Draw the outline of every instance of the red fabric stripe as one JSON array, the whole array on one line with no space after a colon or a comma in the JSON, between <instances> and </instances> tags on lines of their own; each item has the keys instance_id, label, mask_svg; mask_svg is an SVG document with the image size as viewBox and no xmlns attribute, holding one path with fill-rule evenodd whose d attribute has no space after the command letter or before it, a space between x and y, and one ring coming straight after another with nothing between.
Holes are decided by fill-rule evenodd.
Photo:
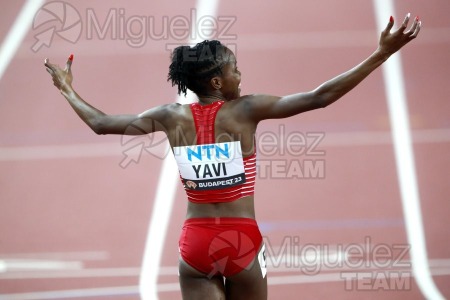
<instances>
[{"instance_id":1,"label":"red fabric stripe","mask_svg":"<svg viewBox=\"0 0 450 300\"><path fill-rule=\"evenodd\" d=\"M197 191L185 188L189 201L197 203L210 203L231 202L246 196L254 195L254 187L256 172L256 152L252 155L244 158L244 166L246 178L246 182L240 185L227 188L203 191ZM197 137L197 145L215 143L215 130L214 125L217 112L224 103L222 100L206 106L201 106L200 104L196 103L191 104L190 106L194 119Z\"/></svg>"},{"instance_id":2,"label":"red fabric stripe","mask_svg":"<svg viewBox=\"0 0 450 300\"><path fill-rule=\"evenodd\" d=\"M224 104L224 101L219 101L209 105L203 106L198 103L192 103L190 106L194 117L194 121L196 129L197 135L197 144L210 144L214 143L215 138L214 125L215 118L219 108Z\"/></svg>"}]
</instances>

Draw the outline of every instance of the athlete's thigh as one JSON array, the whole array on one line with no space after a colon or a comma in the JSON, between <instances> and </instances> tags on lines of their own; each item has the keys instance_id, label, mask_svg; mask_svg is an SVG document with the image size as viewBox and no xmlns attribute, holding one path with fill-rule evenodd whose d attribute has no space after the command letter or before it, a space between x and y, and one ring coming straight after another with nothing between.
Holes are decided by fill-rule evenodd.
<instances>
[{"instance_id":1,"label":"athlete's thigh","mask_svg":"<svg viewBox=\"0 0 450 300\"><path fill-rule=\"evenodd\" d=\"M227 278L225 285L227 300L267 300L267 280L265 256L264 249L264 245L262 245L250 268L246 269L235 275Z\"/></svg>"},{"instance_id":2,"label":"athlete's thigh","mask_svg":"<svg viewBox=\"0 0 450 300\"><path fill-rule=\"evenodd\" d=\"M182 293L183 300L200 300L205 299L218 300L225 300L225 291L224 286L223 277L215 277L209 278L204 274L198 271L189 265L180 258L179 263L179 277L180 285Z\"/></svg>"}]
</instances>

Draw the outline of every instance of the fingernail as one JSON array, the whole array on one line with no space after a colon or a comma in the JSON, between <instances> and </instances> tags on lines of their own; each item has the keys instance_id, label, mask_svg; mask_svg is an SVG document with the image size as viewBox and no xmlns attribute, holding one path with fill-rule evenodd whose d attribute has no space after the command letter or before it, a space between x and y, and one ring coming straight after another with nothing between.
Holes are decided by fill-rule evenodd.
<instances>
[{"instance_id":1,"label":"fingernail","mask_svg":"<svg viewBox=\"0 0 450 300\"><path fill-rule=\"evenodd\" d=\"M72 53L69 57L69 60L72 61L73 61L73 55Z\"/></svg>"},{"instance_id":2,"label":"fingernail","mask_svg":"<svg viewBox=\"0 0 450 300\"><path fill-rule=\"evenodd\" d=\"M393 16L390 16L390 23L393 23L394 21L394 20Z\"/></svg>"},{"instance_id":3,"label":"fingernail","mask_svg":"<svg viewBox=\"0 0 450 300\"><path fill-rule=\"evenodd\" d=\"M419 16L416 16L415 21L419 21Z\"/></svg>"},{"instance_id":4,"label":"fingernail","mask_svg":"<svg viewBox=\"0 0 450 300\"><path fill-rule=\"evenodd\" d=\"M407 16L408 20L410 17L410 13L408 13Z\"/></svg>"}]
</instances>

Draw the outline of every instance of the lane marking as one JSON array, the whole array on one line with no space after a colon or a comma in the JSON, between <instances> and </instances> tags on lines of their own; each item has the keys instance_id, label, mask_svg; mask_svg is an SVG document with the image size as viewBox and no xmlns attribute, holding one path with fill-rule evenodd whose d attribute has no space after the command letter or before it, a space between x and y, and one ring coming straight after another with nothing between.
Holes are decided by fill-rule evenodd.
<instances>
[{"instance_id":1,"label":"lane marking","mask_svg":"<svg viewBox=\"0 0 450 300\"><path fill-rule=\"evenodd\" d=\"M126 154L132 158L138 158L139 155L147 152L141 152L139 148L136 147L128 150L119 143L87 143L85 144L51 145L33 146L5 147L0 147L0 161L27 160L38 160L61 159L100 157L107 157L120 156L125 157L124 152L126 149ZM152 153L156 155L163 155L165 145L159 145L152 148Z\"/></svg>"},{"instance_id":2,"label":"lane marking","mask_svg":"<svg viewBox=\"0 0 450 300\"><path fill-rule=\"evenodd\" d=\"M38 292L23 293L9 294L0 295L0 300L40 300L61 299L83 297L91 297L110 296L133 295L138 295L138 286L125 286L123 287L111 287L99 288L85 289L63 290L54 291Z\"/></svg>"},{"instance_id":3,"label":"lane marking","mask_svg":"<svg viewBox=\"0 0 450 300\"><path fill-rule=\"evenodd\" d=\"M39 8L40 8L46 0L28 0L23 6L13 25L6 36L0 48L0 81L17 51L30 28L34 17ZM30 48L26 50L30 53Z\"/></svg>"},{"instance_id":4,"label":"lane marking","mask_svg":"<svg viewBox=\"0 0 450 300\"><path fill-rule=\"evenodd\" d=\"M388 219L349 219L323 220L319 219L307 220L289 220L267 221L262 221L258 223L261 231L265 236L268 233L275 231L281 231L285 233L291 231L297 232L300 230L329 230L329 228L338 229L348 228L352 229L359 228L379 228L404 227L404 220L401 218L390 218Z\"/></svg>"},{"instance_id":5,"label":"lane marking","mask_svg":"<svg viewBox=\"0 0 450 300\"><path fill-rule=\"evenodd\" d=\"M0 280L6 280L51 279L74 278L100 278L123 277L138 277L142 269L138 267L125 267L123 268L106 268L84 269L60 270L32 271L17 271L17 270L0 273ZM320 263L319 273L339 270L340 271L363 270L389 270L393 269L400 270L410 270L410 260L390 260L392 264L398 264L393 267L380 268L380 262L366 261L360 266L351 266L345 265L344 259L352 259L343 252L336 252L326 255L322 254L322 258L325 262L327 258L335 263L337 258L340 262L344 262L343 266L331 267ZM272 256L267 256L268 270L270 274L275 273L292 273L301 272L301 266L292 266L280 265L285 262L290 263L310 259L309 263L318 257L306 255L300 258L293 255L281 255L276 257ZM450 269L450 259L431 259L429 263L433 272L445 272L445 270ZM178 266L166 266L160 268L159 276L178 276ZM273 265L274 260L279 265ZM388 261L382 263L388 264ZM307 266L314 266L312 264ZM406 267L399 267L404 265Z\"/></svg>"},{"instance_id":6,"label":"lane marking","mask_svg":"<svg viewBox=\"0 0 450 300\"><path fill-rule=\"evenodd\" d=\"M164 160L161 167L160 179L156 191L152 213L150 220L144 252L139 287L141 298L144 300L151 300L158 299L157 285L162 253L165 243L170 218L177 189L179 185L178 169L173 155L168 155ZM198 20L204 16L216 17L220 0L197 0L196 7L197 15L197 22L195 22L190 36L195 36L197 39L190 40L189 44L197 43L201 41L198 33L200 29L195 26L199 24ZM177 103L186 104L194 101L193 93L189 93L187 97L182 96L178 96ZM166 150L170 145L166 143Z\"/></svg>"},{"instance_id":7,"label":"lane marking","mask_svg":"<svg viewBox=\"0 0 450 300\"><path fill-rule=\"evenodd\" d=\"M313 275L315 276L305 275L278 276L276 277L268 277L268 285L283 285L298 284L311 283L328 282L345 281L342 277L342 273L326 273L328 274ZM439 276L443 276L450 275L450 268L444 270L440 269L435 271L432 271L433 275ZM415 276L411 273L406 272L401 274L406 277L411 277Z\"/></svg>"},{"instance_id":8,"label":"lane marking","mask_svg":"<svg viewBox=\"0 0 450 300\"><path fill-rule=\"evenodd\" d=\"M110 259L110 254L106 251L86 251L84 252L51 252L45 253L47 252L27 253L0 253L0 259L19 259L52 260L74 260L89 261L106 260Z\"/></svg>"},{"instance_id":9,"label":"lane marking","mask_svg":"<svg viewBox=\"0 0 450 300\"><path fill-rule=\"evenodd\" d=\"M34 270L15 270L7 269L3 261L0 261L0 280L5 279L42 279L44 278L49 279L72 278L99 278L122 277L138 277L141 273L141 267L109 268L81 269L49 270L42 271ZM178 276L178 266L172 266L170 267L161 267L160 269L159 276Z\"/></svg>"},{"instance_id":10,"label":"lane marking","mask_svg":"<svg viewBox=\"0 0 450 300\"><path fill-rule=\"evenodd\" d=\"M6 147L0 147L0 161L16 161L39 160L64 159L98 157L123 157L123 151L126 149L118 143L88 143L84 144L54 145L28 146ZM356 132L346 132L326 133L325 137L318 146L337 147L368 146L375 145L388 145L392 144L392 135L390 131L360 131ZM442 129L432 129L414 130L412 133L414 143L421 144L443 143L450 142L450 129L444 128ZM167 144L161 144L152 148L152 153L157 156L162 156L167 150ZM126 153L135 158L141 153L137 148ZM146 155L146 152L142 152Z\"/></svg>"},{"instance_id":11,"label":"lane marking","mask_svg":"<svg viewBox=\"0 0 450 300\"><path fill-rule=\"evenodd\" d=\"M0 300L43 300L58 299L90 297L134 295L138 294L139 290L138 286L125 286L121 287L110 287L86 289L64 290L40 292L36 292L9 294L0 295ZM334 273L320 274L312 276L308 275L297 275L277 276L271 277L269 269L268 286L285 285L295 285L313 283L335 282L344 281L342 277L341 273ZM175 283L170 283L158 284L157 287L158 292L177 292L180 290L178 281ZM432 270L432 274L436 276L446 276L450 275L450 268L444 269ZM412 276L412 274L402 273L406 277Z\"/></svg>"},{"instance_id":12,"label":"lane marking","mask_svg":"<svg viewBox=\"0 0 450 300\"><path fill-rule=\"evenodd\" d=\"M78 261L65 261L45 260L23 259L9 259L7 260L0 260L0 273L27 270L27 271L42 270L78 270L83 268L82 262Z\"/></svg>"},{"instance_id":13,"label":"lane marking","mask_svg":"<svg viewBox=\"0 0 450 300\"><path fill-rule=\"evenodd\" d=\"M382 67L383 75L393 136L394 148L401 197L406 227L407 238L411 246L410 253L412 260L412 267L416 281L424 297L428 299L444 299L434 282L431 276L428 264L425 238L420 205L420 200L417 182L409 119L401 58L400 53L395 53ZM373 0L378 32L380 32L385 29L390 15L396 16L393 0ZM401 23L402 19L398 18L397 25Z\"/></svg>"},{"instance_id":14,"label":"lane marking","mask_svg":"<svg viewBox=\"0 0 450 300\"><path fill-rule=\"evenodd\" d=\"M10 270L6 270L3 274L0 270L0 280L8 279L9 280L13 279L17 280L22 279L50 279L73 278L100 278L123 277L139 277L142 268L135 267L133 268L111 268L89 269L67 269L63 270L53 269L46 269L46 271L28 270L29 271ZM177 275L174 271L172 275ZM2 262L0 260L0 267Z\"/></svg>"}]
</instances>

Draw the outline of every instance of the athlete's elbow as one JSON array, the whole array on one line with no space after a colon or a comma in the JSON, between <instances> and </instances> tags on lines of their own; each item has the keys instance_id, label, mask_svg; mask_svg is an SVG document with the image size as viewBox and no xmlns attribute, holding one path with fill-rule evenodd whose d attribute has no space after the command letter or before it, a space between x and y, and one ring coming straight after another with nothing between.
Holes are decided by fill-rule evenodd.
<instances>
[{"instance_id":1,"label":"athlete's elbow","mask_svg":"<svg viewBox=\"0 0 450 300\"><path fill-rule=\"evenodd\" d=\"M98 135L105 135L107 134L102 128L96 127L91 129Z\"/></svg>"},{"instance_id":2,"label":"athlete's elbow","mask_svg":"<svg viewBox=\"0 0 450 300\"><path fill-rule=\"evenodd\" d=\"M328 106L339 99L342 96L338 94L333 92L323 92L321 93L317 93L316 96L316 100L315 102L317 106L317 108L324 108Z\"/></svg>"},{"instance_id":3,"label":"athlete's elbow","mask_svg":"<svg viewBox=\"0 0 450 300\"><path fill-rule=\"evenodd\" d=\"M312 98L313 99L315 99L312 101L312 105L314 109L324 108L328 106L330 104L328 95L325 93L319 93L315 92Z\"/></svg>"},{"instance_id":4,"label":"athlete's elbow","mask_svg":"<svg viewBox=\"0 0 450 300\"><path fill-rule=\"evenodd\" d=\"M103 135L107 134L104 120L101 119L103 118L95 118L88 123L89 127L98 135Z\"/></svg>"},{"instance_id":5,"label":"athlete's elbow","mask_svg":"<svg viewBox=\"0 0 450 300\"><path fill-rule=\"evenodd\" d=\"M318 109L324 108L328 106L329 104L328 102L323 99L318 99L315 103L315 108Z\"/></svg>"}]
</instances>

